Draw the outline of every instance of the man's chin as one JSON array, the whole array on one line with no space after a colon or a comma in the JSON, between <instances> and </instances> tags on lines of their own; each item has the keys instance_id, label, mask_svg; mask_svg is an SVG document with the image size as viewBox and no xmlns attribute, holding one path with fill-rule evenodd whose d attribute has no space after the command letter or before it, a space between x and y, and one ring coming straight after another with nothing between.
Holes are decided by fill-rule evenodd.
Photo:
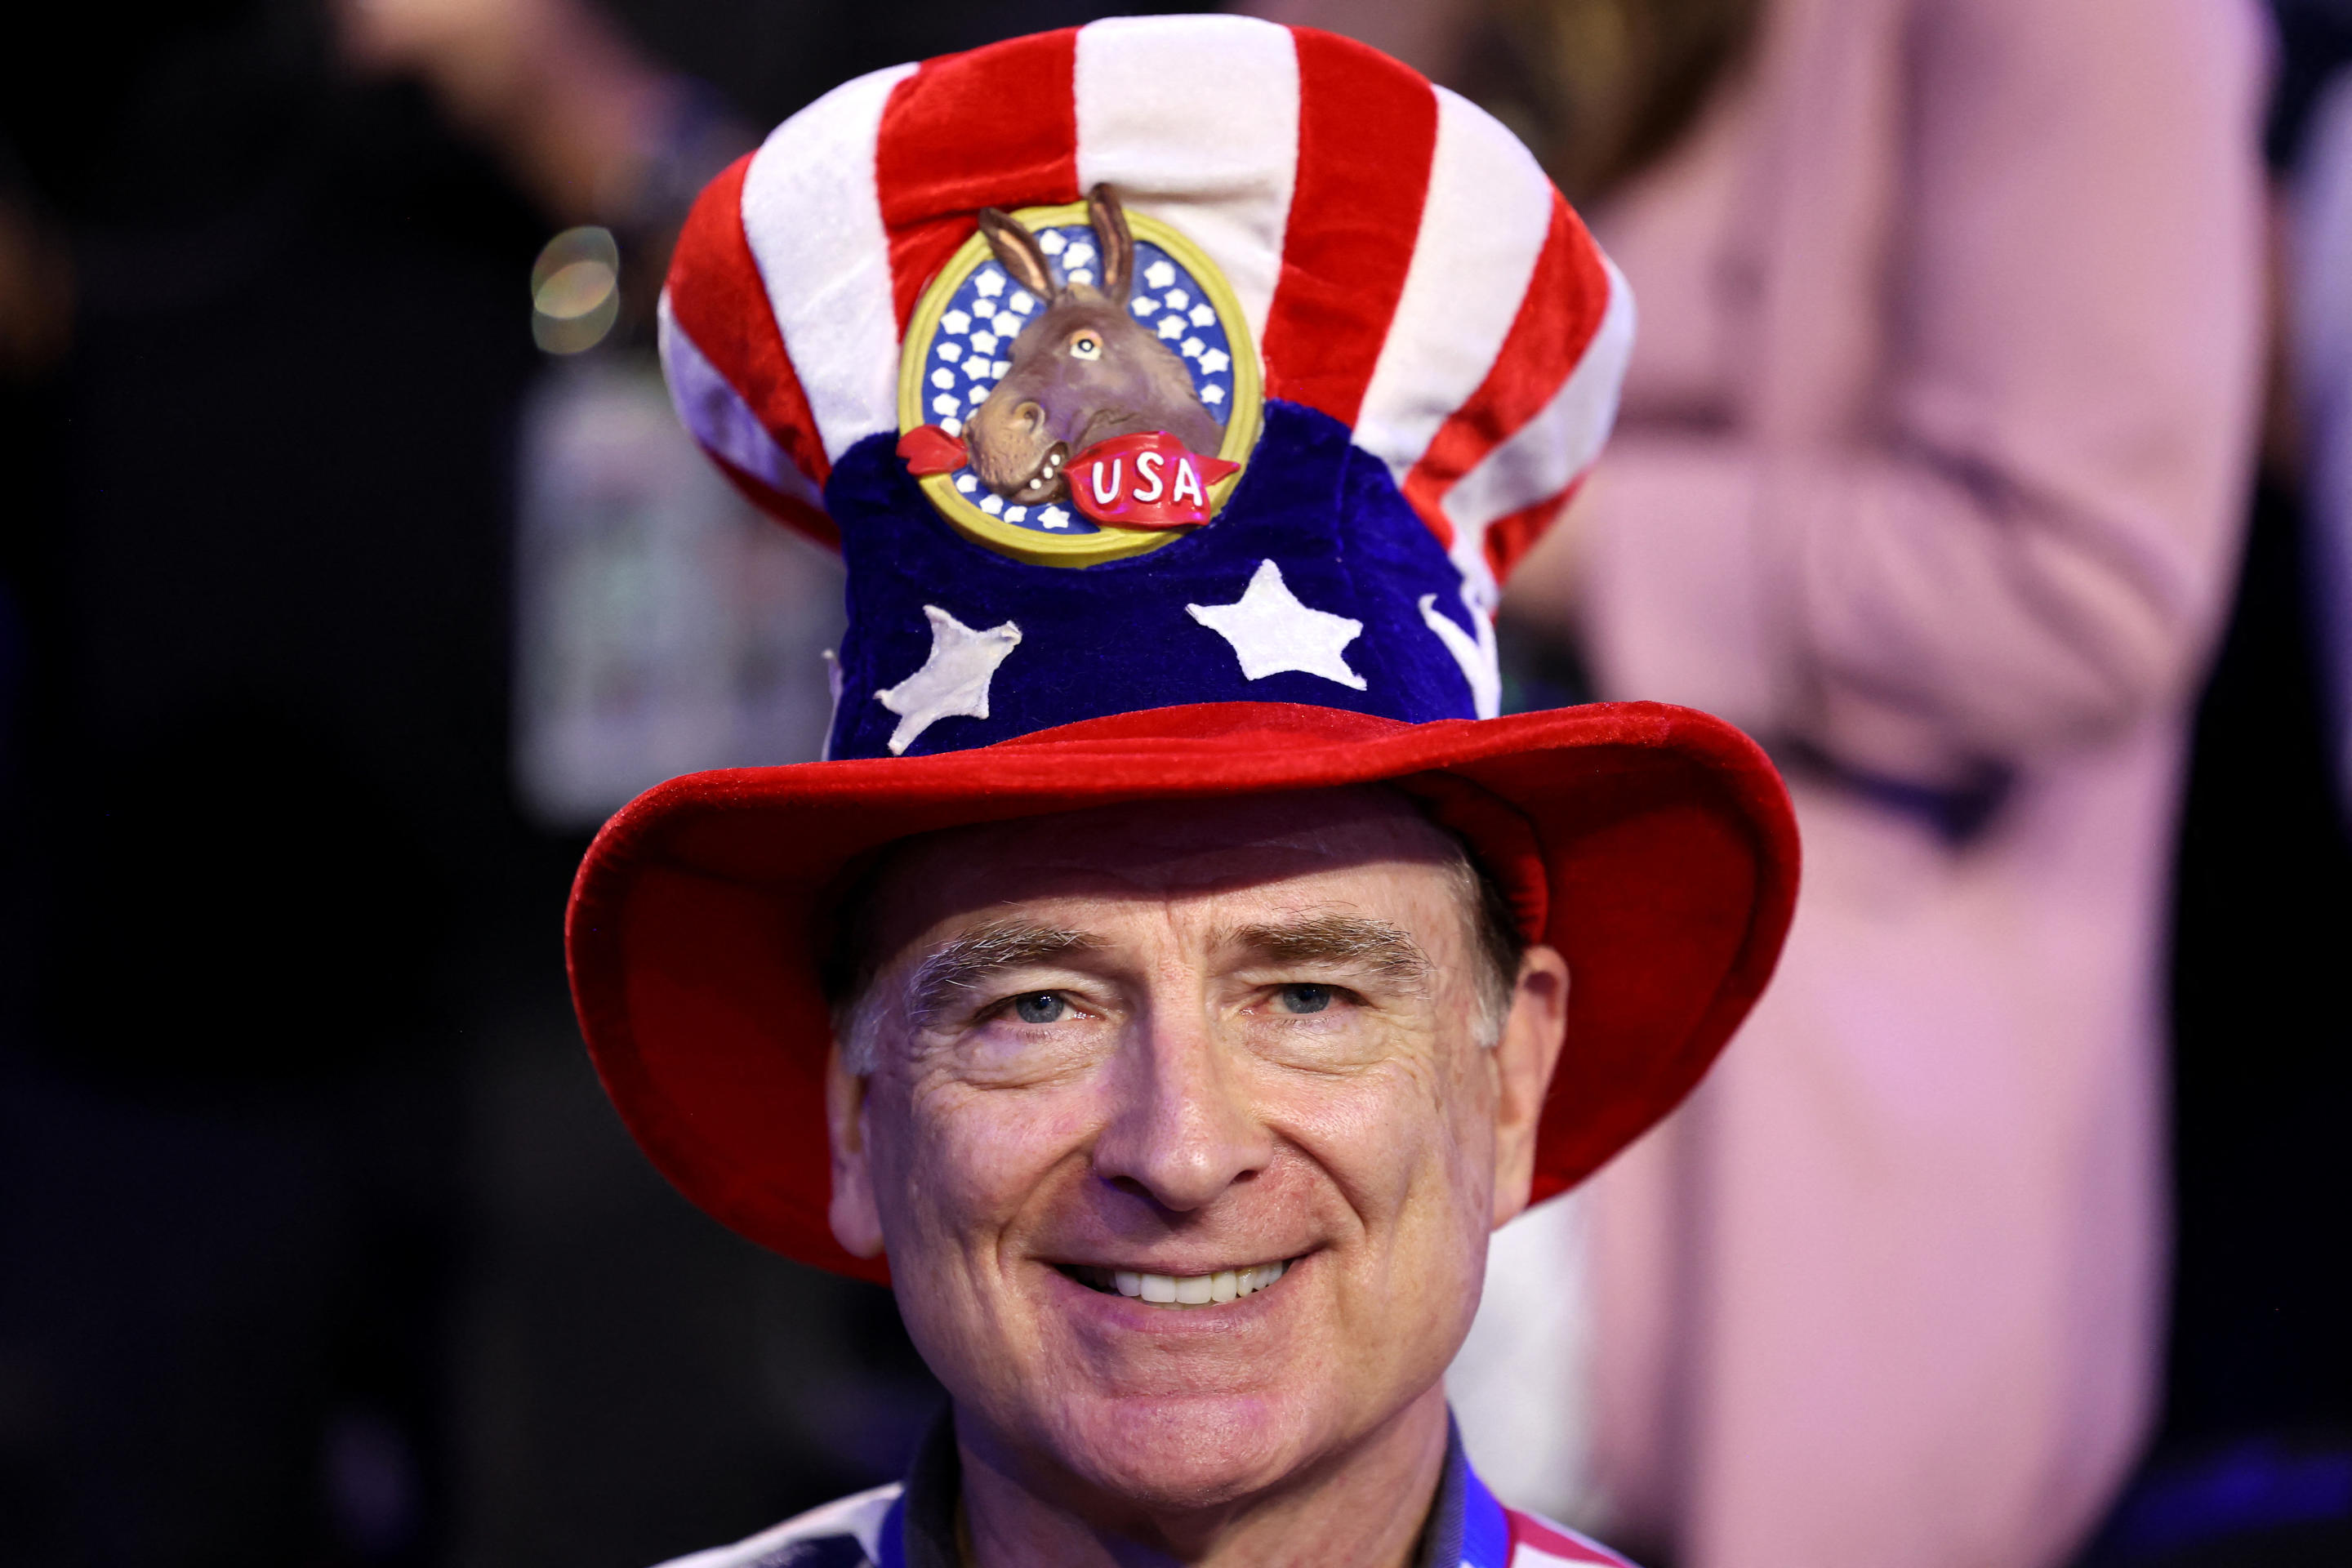
<instances>
[{"instance_id":1,"label":"man's chin","mask_svg":"<svg viewBox=\"0 0 2352 1568\"><path fill-rule=\"evenodd\" d=\"M1055 1422L1059 1465L1081 1485L1137 1510L1159 1515L1222 1508L1274 1487L1311 1461L1309 1436L1301 1419L1303 1401L1253 1395L1109 1397L1079 1401Z\"/></svg>"}]
</instances>

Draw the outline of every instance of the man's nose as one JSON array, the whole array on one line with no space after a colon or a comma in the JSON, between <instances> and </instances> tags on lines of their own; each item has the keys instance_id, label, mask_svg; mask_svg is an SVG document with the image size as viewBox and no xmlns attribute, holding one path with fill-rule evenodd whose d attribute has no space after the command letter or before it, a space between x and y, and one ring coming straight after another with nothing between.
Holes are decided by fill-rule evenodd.
<instances>
[{"instance_id":1,"label":"man's nose","mask_svg":"<svg viewBox=\"0 0 2352 1568\"><path fill-rule=\"evenodd\" d=\"M1273 1154L1273 1139L1249 1093L1246 1068L1221 1046L1213 1028L1198 1016L1146 1021L1114 1080L1118 1101L1095 1146L1094 1165L1099 1178L1149 1198L1161 1208L1182 1213L1205 1206L1235 1183L1265 1167Z\"/></svg>"}]
</instances>

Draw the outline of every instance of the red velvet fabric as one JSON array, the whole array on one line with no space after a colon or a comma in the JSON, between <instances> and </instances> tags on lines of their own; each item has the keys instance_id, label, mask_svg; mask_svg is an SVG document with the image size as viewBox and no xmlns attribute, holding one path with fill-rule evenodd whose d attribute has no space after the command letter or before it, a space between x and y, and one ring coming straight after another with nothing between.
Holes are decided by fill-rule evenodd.
<instances>
[{"instance_id":1,"label":"red velvet fabric","mask_svg":"<svg viewBox=\"0 0 2352 1568\"><path fill-rule=\"evenodd\" d=\"M877 179L889 245L897 323L904 330L925 287L973 230L979 208L1061 204L1077 200L1077 132L1073 83L1077 30L1065 29L1008 40L982 49L929 59L894 88L876 147ZM1007 112L1007 86L1018 83L1020 112Z\"/></svg>"},{"instance_id":2,"label":"red velvet fabric","mask_svg":"<svg viewBox=\"0 0 2352 1568\"><path fill-rule=\"evenodd\" d=\"M795 466L820 488L832 471L803 388L775 321L740 216L741 191L753 154L745 154L711 181L691 206L673 253L667 288L678 325L755 410ZM721 464L755 503L768 505L824 543L837 544L838 533L823 512L781 494L732 465Z\"/></svg>"},{"instance_id":3,"label":"red velvet fabric","mask_svg":"<svg viewBox=\"0 0 2352 1568\"><path fill-rule=\"evenodd\" d=\"M1611 287L1600 251L1567 202L1555 192L1547 238L1513 327L1486 379L1471 397L1449 416L1402 482L1402 494L1450 548L1454 531L1442 504L1454 485L1533 416L1558 393L1585 353L1608 307ZM1524 510L1512 520L1519 530L1528 527Z\"/></svg>"},{"instance_id":4,"label":"red velvet fabric","mask_svg":"<svg viewBox=\"0 0 2352 1568\"><path fill-rule=\"evenodd\" d=\"M858 856L908 834L1123 802L1392 782L1427 801L1500 875L1528 931L1561 948L1573 971L1569 1036L1539 1132L1537 1197L1573 1185L1664 1115L1694 1086L1768 980L1790 917L1799 866L1794 823L1779 777L1755 744L1724 722L1691 710L1638 702L1418 726L1319 708L1229 702L1115 715L969 752L698 773L657 786L615 816L593 845L575 886L567 931L575 1005L604 1087L646 1153L692 1201L746 1237L798 1260L870 1279L887 1279L886 1265L852 1259L831 1238L823 1081L830 1028L816 974L816 937L828 889Z\"/></svg>"},{"instance_id":5,"label":"red velvet fabric","mask_svg":"<svg viewBox=\"0 0 2352 1568\"><path fill-rule=\"evenodd\" d=\"M1305 404L1353 426L1409 271L1423 214L1437 129L1437 100L1429 81L1383 54L1353 40L1310 28L1294 31L1300 79L1297 169L1276 297L1263 333L1266 395Z\"/></svg>"}]
</instances>

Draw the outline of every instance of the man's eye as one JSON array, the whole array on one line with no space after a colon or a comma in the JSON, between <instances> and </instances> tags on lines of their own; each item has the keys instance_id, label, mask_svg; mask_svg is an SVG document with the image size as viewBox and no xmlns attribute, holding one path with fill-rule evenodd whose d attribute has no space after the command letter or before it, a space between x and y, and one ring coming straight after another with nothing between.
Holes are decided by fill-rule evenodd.
<instances>
[{"instance_id":1,"label":"man's eye","mask_svg":"<svg viewBox=\"0 0 2352 1568\"><path fill-rule=\"evenodd\" d=\"M1329 986L1309 984L1291 984L1281 986L1277 993L1277 1001L1283 1012L1294 1015L1314 1014L1327 1010L1332 999L1332 990Z\"/></svg>"},{"instance_id":2,"label":"man's eye","mask_svg":"<svg viewBox=\"0 0 2352 1568\"><path fill-rule=\"evenodd\" d=\"M1013 1000L1013 1010L1019 1021L1029 1024L1048 1024L1060 1021L1068 1012L1067 1004L1059 994L1051 992L1024 994Z\"/></svg>"}]
</instances>

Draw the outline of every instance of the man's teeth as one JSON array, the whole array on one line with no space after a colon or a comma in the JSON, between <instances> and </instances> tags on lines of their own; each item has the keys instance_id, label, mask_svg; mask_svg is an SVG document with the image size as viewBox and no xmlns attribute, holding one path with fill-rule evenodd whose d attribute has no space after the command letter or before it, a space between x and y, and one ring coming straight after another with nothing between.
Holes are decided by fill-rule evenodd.
<instances>
[{"instance_id":1,"label":"man's teeth","mask_svg":"<svg viewBox=\"0 0 2352 1568\"><path fill-rule=\"evenodd\" d=\"M1111 1270L1111 1279L1119 1294L1155 1305L1192 1306L1228 1302L1265 1289L1278 1280L1286 1269L1287 1262L1276 1262L1252 1268L1185 1277L1123 1270Z\"/></svg>"}]
</instances>

